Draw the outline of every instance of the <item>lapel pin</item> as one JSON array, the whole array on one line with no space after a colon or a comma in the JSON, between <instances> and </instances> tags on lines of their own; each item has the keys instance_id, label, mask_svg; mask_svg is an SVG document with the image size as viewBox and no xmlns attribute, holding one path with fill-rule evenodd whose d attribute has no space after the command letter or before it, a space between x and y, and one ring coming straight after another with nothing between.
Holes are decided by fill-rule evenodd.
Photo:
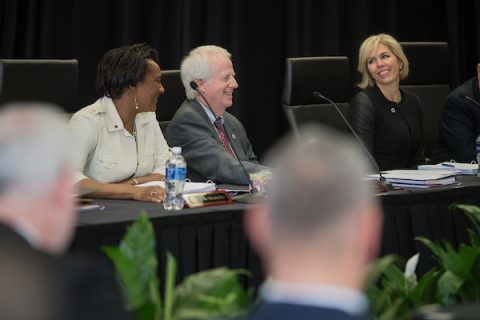
<instances>
[{"instance_id":1,"label":"lapel pin","mask_svg":"<svg viewBox=\"0 0 480 320\"><path fill-rule=\"evenodd\" d=\"M231 135L233 139L236 139L236 136L233 132L232 135Z\"/></svg>"}]
</instances>

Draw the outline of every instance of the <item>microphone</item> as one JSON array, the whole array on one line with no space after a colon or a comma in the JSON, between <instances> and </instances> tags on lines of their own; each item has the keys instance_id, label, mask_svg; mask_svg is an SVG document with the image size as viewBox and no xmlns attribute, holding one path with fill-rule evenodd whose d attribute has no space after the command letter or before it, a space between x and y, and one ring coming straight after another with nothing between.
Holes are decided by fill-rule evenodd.
<instances>
[{"instance_id":1,"label":"microphone","mask_svg":"<svg viewBox=\"0 0 480 320\"><path fill-rule=\"evenodd\" d=\"M232 151L242 170L248 181L249 186L252 193L256 193L256 189L253 185L250 179L250 176L236 152L233 147L233 145L230 141L229 134L225 125L224 127L225 135ZM198 89L198 84L194 81L189 82L191 88L197 92L203 99L206 102L207 106L212 113L215 118L217 119L221 118L216 116L211 106L208 101L205 97Z\"/></svg>"},{"instance_id":2,"label":"microphone","mask_svg":"<svg viewBox=\"0 0 480 320\"><path fill-rule=\"evenodd\" d=\"M352 133L359 144L374 166L375 169L378 173L380 178L379 182L381 187L384 191L393 191L394 189L391 183L385 179L385 178L382 174L380 169L377 163L371 154L355 131L351 126L349 122L342 113L336 103L331 100L323 95L318 91L313 92L314 97L320 100L324 100L328 102L333 105L336 111L341 117L344 122Z\"/></svg>"}]
</instances>

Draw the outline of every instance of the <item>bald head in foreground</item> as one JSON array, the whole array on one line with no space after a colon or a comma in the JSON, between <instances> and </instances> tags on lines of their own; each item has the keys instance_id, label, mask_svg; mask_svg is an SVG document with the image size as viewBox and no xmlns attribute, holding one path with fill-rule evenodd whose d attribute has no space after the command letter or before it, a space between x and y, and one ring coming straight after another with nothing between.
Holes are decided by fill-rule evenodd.
<instances>
[{"instance_id":1,"label":"bald head in foreground","mask_svg":"<svg viewBox=\"0 0 480 320\"><path fill-rule=\"evenodd\" d=\"M73 187L70 157L72 141L67 133L65 115L53 107L42 104L31 103L2 106L0 113L0 319L5 320L37 319L41 320L72 319L127 319L120 293L110 273L82 260L72 260L60 256L68 246L73 235L76 218L74 208Z\"/></svg>"},{"instance_id":2,"label":"bald head in foreground","mask_svg":"<svg viewBox=\"0 0 480 320\"><path fill-rule=\"evenodd\" d=\"M367 302L361 291L371 261L378 252L382 220L380 208L363 178L368 171L368 161L355 142L344 136L321 127L313 126L302 128L300 133L301 140L292 138L287 139L271 153L272 179L266 200L252 207L246 214L246 231L252 245L261 258L267 279L260 291L262 302L247 318L252 319L362 319L366 311Z\"/></svg>"}]
</instances>

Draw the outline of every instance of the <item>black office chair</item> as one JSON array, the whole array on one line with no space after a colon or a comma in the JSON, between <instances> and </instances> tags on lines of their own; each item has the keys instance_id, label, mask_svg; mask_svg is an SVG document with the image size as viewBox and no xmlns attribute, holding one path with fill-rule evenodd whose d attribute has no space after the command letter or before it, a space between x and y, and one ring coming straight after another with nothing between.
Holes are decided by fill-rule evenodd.
<instances>
[{"instance_id":1,"label":"black office chair","mask_svg":"<svg viewBox=\"0 0 480 320\"><path fill-rule=\"evenodd\" d=\"M345 132L349 132L348 127L332 104L327 101L316 98L312 92L317 91L337 104L343 115L347 116L351 94L351 88L349 70L349 61L347 57L343 56L337 56L335 57L317 57L287 58L283 93L283 106L292 129L297 133L298 126L311 122L323 124Z\"/></svg>"},{"instance_id":2,"label":"black office chair","mask_svg":"<svg viewBox=\"0 0 480 320\"><path fill-rule=\"evenodd\" d=\"M164 132L175 113L180 106L186 98L185 89L182 83L180 74L180 70L163 70L162 73L162 83L165 89L165 93L159 97L157 105L156 115L163 133Z\"/></svg>"},{"instance_id":3,"label":"black office chair","mask_svg":"<svg viewBox=\"0 0 480 320\"><path fill-rule=\"evenodd\" d=\"M68 113L77 112L76 103L78 88L78 61L74 59L68 60L19 59L0 59L0 105L8 102L21 101L37 101L51 103L55 104L61 107Z\"/></svg>"},{"instance_id":4,"label":"black office chair","mask_svg":"<svg viewBox=\"0 0 480 320\"><path fill-rule=\"evenodd\" d=\"M410 63L410 72L408 77L402 83L401 88L417 94L421 102L423 114L424 137L425 145L425 156L430 159L438 137L439 124L444 105L445 100L450 91L450 72L449 49L448 43L442 42L402 42L401 44Z\"/></svg>"}]
</instances>

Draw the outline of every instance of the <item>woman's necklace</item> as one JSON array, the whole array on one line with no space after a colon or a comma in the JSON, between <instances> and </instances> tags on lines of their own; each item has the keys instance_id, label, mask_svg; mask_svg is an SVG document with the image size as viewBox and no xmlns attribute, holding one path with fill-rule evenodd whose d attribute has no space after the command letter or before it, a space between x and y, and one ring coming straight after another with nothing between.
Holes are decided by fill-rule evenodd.
<instances>
[{"instance_id":1,"label":"woman's necklace","mask_svg":"<svg viewBox=\"0 0 480 320\"><path fill-rule=\"evenodd\" d=\"M398 108L401 101L401 94L400 91L396 99L390 100L386 99L390 102L394 103L395 105L390 108L390 109L392 113L396 113L396 108Z\"/></svg>"},{"instance_id":2,"label":"woman's necklace","mask_svg":"<svg viewBox=\"0 0 480 320\"><path fill-rule=\"evenodd\" d=\"M134 137L135 142L137 142L137 132L135 123L134 122L132 133L133 139Z\"/></svg>"}]
</instances>

